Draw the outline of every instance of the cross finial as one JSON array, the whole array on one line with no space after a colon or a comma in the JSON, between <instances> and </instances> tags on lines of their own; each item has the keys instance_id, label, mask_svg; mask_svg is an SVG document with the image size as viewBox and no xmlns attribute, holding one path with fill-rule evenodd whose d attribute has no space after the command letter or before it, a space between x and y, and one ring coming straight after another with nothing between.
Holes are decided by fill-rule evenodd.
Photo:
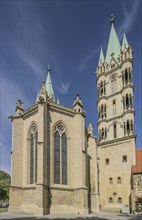
<instances>
[{"instance_id":1,"label":"cross finial","mask_svg":"<svg viewBox=\"0 0 142 220\"><path fill-rule=\"evenodd\" d=\"M115 16L112 14L110 18L110 23L113 24L115 19Z\"/></svg>"},{"instance_id":2,"label":"cross finial","mask_svg":"<svg viewBox=\"0 0 142 220\"><path fill-rule=\"evenodd\" d=\"M46 65L48 71L50 72L51 68L50 64Z\"/></svg>"}]
</instances>

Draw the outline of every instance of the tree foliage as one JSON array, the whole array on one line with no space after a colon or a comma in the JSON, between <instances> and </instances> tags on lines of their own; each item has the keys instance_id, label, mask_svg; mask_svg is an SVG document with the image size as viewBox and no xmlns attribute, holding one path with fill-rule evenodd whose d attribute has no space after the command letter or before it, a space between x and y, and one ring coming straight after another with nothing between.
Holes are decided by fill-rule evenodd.
<instances>
[{"instance_id":1,"label":"tree foliage","mask_svg":"<svg viewBox=\"0 0 142 220\"><path fill-rule=\"evenodd\" d=\"M0 171L0 198L1 200L5 200L9 199L9 188L11 180L11 179L10 175L5 172L1 170Z\"/></svg>"}]
</instances>

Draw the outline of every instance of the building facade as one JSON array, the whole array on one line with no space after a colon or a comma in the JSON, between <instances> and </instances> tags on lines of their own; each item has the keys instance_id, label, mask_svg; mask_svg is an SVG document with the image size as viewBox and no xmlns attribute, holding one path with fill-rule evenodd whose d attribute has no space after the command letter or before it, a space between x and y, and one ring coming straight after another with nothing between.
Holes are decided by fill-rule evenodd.
<instances>
[{"instance_id":1,"label":"building facade","mask_svg":"<svg viewBox=\"0 0 142 220\"><path fill-rule=\"evenodd\" d=\"M133 66L132 47L128 44L125 33L121 47L114 27L114 18L112 15L111 20L111 29L106 56L104 59L102 47L101 49L99 61L97 68L97 78L98 98L97 102L98 108L98 131L99 135L98 139L94 136L91 122L87 130L85 126L85 114L82 101L78 94L74 100L72 108L66 107L56 102L52 85L50 73L50 66L48 66L48 73L46 81L42 86L38 94L36 102L31 108L24 110L21 100L18 100L16 104L16 115L11 117L12 123L12 180L10 190L10 194L9 211L17 212L32 213L39 215L46 214L66 214L70 213L75 214L86 214L90 212L109 211L120 211L123 206L129 205L131 190L131 166L135 164L135 149L134 118L133 93L132 66Z\"/></svg>"},{"instance_id":2,"label":"building facade","mask_svg":"<svg viewBox=\"0 0 142 220\"><path fill-rule=\"evenodd\" d=\"M131 201L131 208L133 213L134 213L138 212L136 213L142 212L142 149L136 149L136 165L132 166L132 184Z\"/></svg>"}]
</instances>

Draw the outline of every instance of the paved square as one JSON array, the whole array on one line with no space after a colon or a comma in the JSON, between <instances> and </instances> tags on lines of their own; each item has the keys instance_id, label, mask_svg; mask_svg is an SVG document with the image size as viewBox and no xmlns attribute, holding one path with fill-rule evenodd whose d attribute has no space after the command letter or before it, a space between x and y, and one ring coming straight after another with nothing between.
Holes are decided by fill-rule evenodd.
<instances>
[{"instance_id":1,"label":"paved square","mask_svg":"<svg viewBox=\"0 0 142 220\"><path fill-rule=\"evenodd\" d=\"M142 220L142 214L136 215L125 215L110 213L103 213L87 215L81 215L77 216L73 215L54 215L36 216L27 214L23 214L11 213L5 212L0 214L0 219L4 220L8 219L19 220L46 220L44 219L51 220L62 220L60 219L66 220L70 219L71 220Z\"/></svg>"}]
</instances>

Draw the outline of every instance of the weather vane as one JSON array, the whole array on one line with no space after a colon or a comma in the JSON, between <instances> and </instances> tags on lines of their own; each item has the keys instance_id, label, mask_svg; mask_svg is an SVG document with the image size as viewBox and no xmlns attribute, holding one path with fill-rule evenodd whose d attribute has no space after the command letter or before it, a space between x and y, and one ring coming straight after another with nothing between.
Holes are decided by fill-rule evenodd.
<instances>
[{"instance_id":1,"label":"weather vane","mask_svg":"<svg viewBox=\"0 0 142 220\"><path fill-rule=\"evenodd\" d=\"M51 69L51 67L49 63L48 65L46 65L48 71L52 70Z\"/></svg>"},{"instance_id":2,"label":"weather vane","mask_svg":"<svg viewBox=\"0 0 142 220\"><path fill-rule=\"evenodd\" d=\"M113 24L115 19L115 16L112 14L110 18L110 23Z\"/></svg>"}]
</instances>

